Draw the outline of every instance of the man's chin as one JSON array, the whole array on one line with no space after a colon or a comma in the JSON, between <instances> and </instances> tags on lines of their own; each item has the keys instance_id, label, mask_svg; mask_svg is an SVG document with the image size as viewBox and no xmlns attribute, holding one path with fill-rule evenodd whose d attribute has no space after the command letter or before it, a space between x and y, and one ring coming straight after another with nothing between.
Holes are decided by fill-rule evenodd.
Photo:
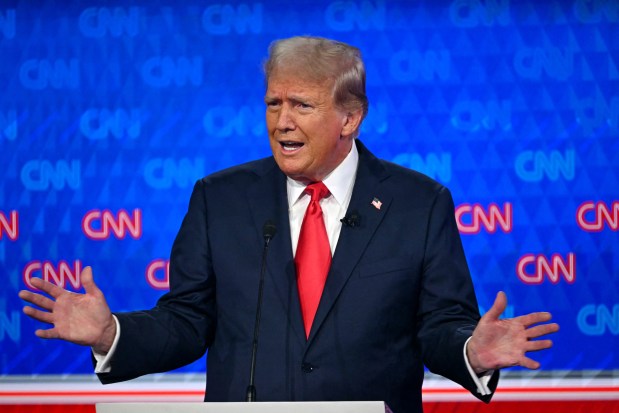
<instances>
[{"instance_id":1,"label":"man's chin","mask_svg":"<svg viewBox=\"0 0 619 413\"><path fill-rule=\"evenodd\" d=\"M308 184L317 181L314 179L312 179L304 174L300 172L288 172L284 171L284 174L288 177L296 181L306 184Z\"/></svg>"},{"instance_id":2,"label":"man's chin","mask_svg":"<svg viewBox=\"0 0 619 413\"><path fill-rule=\"evenodd\" d=\"M282 165L282 163L278 162L278 165L284 174L288 177L296 181L304 183L310 183L316 181L312 177L308 175L306 170L298 167L292 167L289 165Z\"/></svg>"}]
</instances>

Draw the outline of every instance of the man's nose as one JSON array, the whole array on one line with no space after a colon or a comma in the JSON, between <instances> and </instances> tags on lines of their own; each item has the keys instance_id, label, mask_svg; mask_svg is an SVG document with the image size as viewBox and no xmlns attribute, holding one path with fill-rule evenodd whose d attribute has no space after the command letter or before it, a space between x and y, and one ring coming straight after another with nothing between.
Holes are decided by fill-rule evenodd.
<instances>
[{"instance_id":1,"label":"man's nose","mask_svg":"<svg viewBox=\"0 0 619 413\"><path fill-rule=\"evenodd\" d=\"M276 126L278 130L283 131L292 130L295 128L294 117L291 109L289 105L283 104L281 107L279 112Z\"/></svg>"}]
</instances>

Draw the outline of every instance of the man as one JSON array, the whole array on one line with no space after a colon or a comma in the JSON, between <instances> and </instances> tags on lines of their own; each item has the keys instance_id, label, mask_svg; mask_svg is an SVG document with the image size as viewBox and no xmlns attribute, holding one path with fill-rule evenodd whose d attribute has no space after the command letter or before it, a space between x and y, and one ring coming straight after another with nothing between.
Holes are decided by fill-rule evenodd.
<instances>
[{"instance_id":1,"label":"man","mask_svg":"<svg viewBox=\"0 0 619 413\"><path fill-rule=\"evenodd\" d=\"M52 296L53 300L24 290L19 296L47 311L25 307L26 314L55 326L35 333L42 338L59 338L94 347L100 380L105 383L130 379L145 374L173 369L195 360L209 349L206 401L243 401L248 379L265 221L272 221L278 230L269 247L256 375L258 400L385 400L395 413L420 412L423 366L458 383L488 402L496 385L499 369L506 366L539 367L524 353L550 347L550 340L530 340L558 330L557 324L544 324L551 316L545 312L499 321L507 297L500 292L492 308L481 320L454 217L454 205L448 190L425 176L374 157L356 138L368 106L365 90L365 70L357 48L323 38L297 37L273 43L266 65L266 121L273 156L219 172L197 182L189 207L172 249L170 267L170 290L152 310L112 315L88 268L81 273L86 295L73 294L36 278L31 283Z\"/></svg>"}]
</instances>

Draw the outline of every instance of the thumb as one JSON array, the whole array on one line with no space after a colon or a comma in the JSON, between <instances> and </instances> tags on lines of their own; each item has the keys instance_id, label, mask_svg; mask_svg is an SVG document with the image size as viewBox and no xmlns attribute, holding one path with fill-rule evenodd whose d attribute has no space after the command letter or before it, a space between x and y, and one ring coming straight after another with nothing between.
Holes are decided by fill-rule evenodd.
<instances>
[{"instance_id":1,"label":"thumb","mask_svg":"<svg viewBox=\"0 0 619 413\"><path fill-rule=\"evenodd\" d=\"M487 318L493 321L498 319L505 310L507 305L507 299L506 295L503 291L499 291L492 306L484 316L484 318Z\"/></svg>"},{"instance_id":2,"label":"thumb","mask_svg":"<svg viewBox=\"0 0 619 413\"><path fill-rule=\"evenodd\" d=\"M87 265L82 271L80 275L80 279L83 286L85 290L86 294L93 294L100 293L100 290L95 283L91 267Z\"/></svg>"}]
</instances>

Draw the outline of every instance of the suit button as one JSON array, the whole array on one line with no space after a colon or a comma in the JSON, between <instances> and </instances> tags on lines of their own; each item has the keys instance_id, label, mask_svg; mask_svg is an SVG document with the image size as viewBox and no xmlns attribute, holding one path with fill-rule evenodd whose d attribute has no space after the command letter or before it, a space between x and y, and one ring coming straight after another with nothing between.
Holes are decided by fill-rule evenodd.
<instances>
[{"instance_id":1,"label":"suit button","mask_svg":"<svg viewBox=\"0 0 619 413\"><path fill-rule=\"evenodd\" d=\"M301 367L302 371L305 373L312 373L315 368L316 367L309 363L303 363Z\"/></svg>"}]
</instances>

